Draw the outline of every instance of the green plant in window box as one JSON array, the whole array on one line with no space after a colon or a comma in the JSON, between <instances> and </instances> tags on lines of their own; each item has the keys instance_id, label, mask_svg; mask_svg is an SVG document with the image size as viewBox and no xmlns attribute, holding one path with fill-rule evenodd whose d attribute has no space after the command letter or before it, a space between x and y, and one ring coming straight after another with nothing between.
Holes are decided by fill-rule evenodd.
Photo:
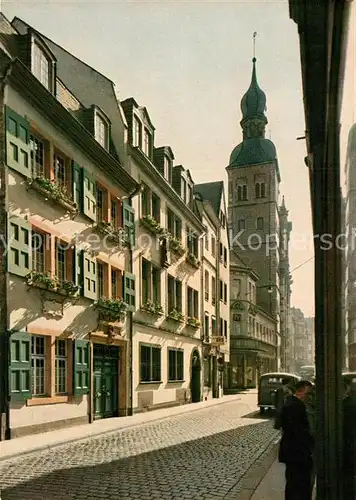
<instances>
[{"instance_id":1,"label":"green plant in window box","mask_svg":"<svg viewBox=\"0 0 356 500\"><path fill-rule=\"evenodd\" d=\"M180 239L175 237L171 235L170 234L168 238L169 244L169 249L180 256L182 256L185 252L185 250L182 245Z\"/></svg>"},{"instance_id":2,"label":"green plant in window box","mask_svg":"<svg viewBox=\"0 0 356 500\"><path fill-rule=\"evenodd\" d=\"M142 223L149 231L158 236L164 236L166 232L164 228L162 228L158 222L151 215L147 215L142 217L141 221Z\"/></svg>"},{"instance_id":3,"label":"green plant in window box","mask_svg":"<svg viewBox=\"0 0 356 500\"><path fill-rule=\"evenodd\" d=\"M59 282L57 289L58 292L64 295L69 296L76 296L79 291L80 287L75 284L74 282L65 280L66 281Z\"/></svg>"},{"instance_id":4,"label":"green plant in window box","mask_svg":"<svg viewBox=\"0 0 356 500\"><path fill-rule=\"evenodd\" d=\"M110 222L105 221L101 221L93 224L93 230L98 234L110 241L121 247L127 246L127 238L125 229L121 227L119 228L114 228Z\"/></svg>"},{"instance_id":5,"label":"green plant in window box","mask_svg":"<svg viewBox=\"0 0 356 500\"><path fill-rule=\"evenodd\" d=\"M190 253L189 253L186 258L186 261L191 265L197 268L201 267L200 266L200 263L198 259L194 254Z\"/></svg>"},{"instance_id":6,"label":"green plant in window box","mask_svg":"<svg viewBox=\"0 0 356 500\"><path fill-rule=\"evenodd\" d=\"M145 312L153 315L162 316L163 314L163 309L161 305L157 302L149 301L143 305L141 309Z\"/></svg>"},{"instance_id":7,"label":"green plant in window box","mask_svg":"<svg viewBox=\"0 0 356 500\"><path fill-rule=\"evenodd\" d=\"M119 322L123 320L126 314L127 310L127 304L123 300L115 299L101 298L95 303L95 307L99 313L99 319L104 321L113 322Z\"/></svg>"},{"instance_id":8,"label":"green plant in window box","mask_svg":"<svg viewBox=\"0 0 356 500\"><path fill-rule=\"evenodd\" d=\"M57 281L56 279L51 277L49 273L45 273L33 271L26 276L27 285L29 286L46 289L49 290L55 290L57 285Z\"/></svg>"},{"instance_id":9,"label":"green plant in window box","mask_svg":"<svg viewBox=\"0 0 356 500\"><path fill-rule=\"evenodd\" d=\"M77 211L77 206L70 195L68 193L65 187L52 181L44 176L38 176L33 178L28 181L28 185L32 187L38 191L42 194L51 199L58 202L67 209L71 211Z\"/></svg>"},{"instance_id":10,"label":"green plant in window box","mask_svg":"<svg viewBox=\"0 0 356 500\"><path fill-rule=\"evenodd\" d=\"M199 320L197 318L193 317L188 317L186 322L187 326L194 328L199 328L201 324Z\"/></svg>"},{"instance_id":11,"label":"green plant in window box","mask_svg":"<svg viewBox=\"0 0 356 500\"><path fill-rule=\"evenodd\" d=\"M180 323L184 322L184 318L183 314L179 311L175 309L173 309L173 310L169 312L167 318Z\"/></svg>"}]
</instances>

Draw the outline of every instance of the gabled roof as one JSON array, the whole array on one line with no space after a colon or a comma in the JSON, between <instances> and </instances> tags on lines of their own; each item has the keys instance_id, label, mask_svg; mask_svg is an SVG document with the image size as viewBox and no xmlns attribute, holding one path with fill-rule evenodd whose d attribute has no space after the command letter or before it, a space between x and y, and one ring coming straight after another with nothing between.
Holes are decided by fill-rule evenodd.
<instances>
[{"instance_id":1,"label":"gabled roof","mask_svg":"<svg viewBox=\"0 0 356 500\"><path fill-rule=\"evenodd\" d=\"M198 194L205 200L209 201L213 207L214 210L217 216L219 216L224 186L223 181L217 181L215 182L196 184L194 187L194 193Z\"/></svg>"},{"instance_id":2,"label":"gabled roof","mask_svg":"<svg viewBox=\"0 0 356 500\"><path fill-rule=\"evenodd\" d=\"M102 108L111 121L112 132L112 136L117 155L119 152L119 138L122 131L118 125L123 122L119 104L115 94L114 85L112 81L73 55L19 18L15 17L12 22L12 26L21 34L26 34L30 28L39 35L53 53L58 62L57 71L58 77L76 98L82 103L85 108L89 108L94 104Z\"/></svg>"}]
</instances>

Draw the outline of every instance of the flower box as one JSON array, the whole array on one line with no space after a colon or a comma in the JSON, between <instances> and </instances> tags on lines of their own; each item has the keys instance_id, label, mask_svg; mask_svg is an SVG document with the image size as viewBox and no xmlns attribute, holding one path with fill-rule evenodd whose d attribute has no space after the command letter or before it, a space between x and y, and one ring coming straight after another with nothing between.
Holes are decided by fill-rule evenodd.
<instances>
[{"instance_id":1,"label":"flower box","mask_svg":"<svg viewBox=\"0 0 356 500\"><path fill-rule=\"evenodd\" d=\"M197 318L193 317L188 317L186 322L187 326L191 327L196 329L200 327L201 325L200 321Z\"/></svg>"},{"instance_id":2,"label":"flower box","mask_svg":"<svg viewBox=\"0 0 356 500\"><path fill-rule=\"evenodd\" d=\"M47 199L54 201L60 205L68 211L68 212L75 213L78 211L77 205L69 195L64 187L59 185L52 181L44 177L37 177L28 181L29 187L34 189L41 194Z\"/></svg>"},{"instance_id":3,"label":"flower box","mask_svg":"<svg viewBox=\"0 0 356 500\"><path fill-rule=\"evenodd\" d=\"M57 287L57 291L59 294L71 297L75 296L79 293L80 287L76 285L75 284L74 282L70 281L63 281L59 283Z\"/></svg>"},{"instance_id":4,"label":"flower box","mask_svg":"<svg viewBox=\"0 0 356 500\"><path fill-rule=\"evenodd\" d=\"M105 221L101 221L93 225L93 228L95 232L105 238L109 241L121 247L126 246L127 242L126 233L124 228L114 228L110 223Z\"/></svg>"},{"instance_id":5,"label":"flower box","mask_svg":"<svg viewBox=\"0 0 356 500\"><path fill-rule=\"evenodd\" d=\"M183 314L175 309L171 311L170 311L167 316L167 319L172 320L177 322L182 323L184 322L184 318Z\"/></svg>"},{"instance_id":6,"label":"flower box","mask_svg":"<svg viewBox=\"0 0 356 500\"><path fill-rule=\"evenodd\" d=\"M158 316L162 316L163 314L163 309L161 305L152 301L148 301L148 302L144 304L141 308L142 311L146 313Z\"/></svg>"},{"instance_id":7,"label":"flower box","mask_svg":"<svg viewBox=\"0 0 356 500\"><path fill-rule=\"evenodd\" d=\"M56 279L52 278L49 273L45 273L33 271L26 276L27 285L31 287L40 288L46 290L56 291L57 282Z\"/></svg>"},{"instance_id":8,"label":"flower box","mask_svg":"<svg viewBox=\"0 0 356 500\"><path fill-rule=\"evenodd\" d=\"M160 225L152 216L149 215L141 217L141 221L142 225L152 233L158 236L164 236L165 234L165 230Z\"/></svg>"},{"instance_id":9,"label":"flower box","mask_svg":"<svg viewBox=\"0 0 356 500\"><path fill-rule=\"evenodd\" d=\"M169 249L173 252L180 256L184 255L185 251L185 250L182 245L180 240L177 238L170 235L168 238L169 244Z\"/></svg>"},{"instance_id":10,"label":"flower box","mask_svg":"<svg viewBox=\"0 0 356 500\"><path fill-rule=\"evenodd\" d=\"M95 307L99 313L99 319L104 321L113 322L118 322L122 321L126 314L127 308L127 304L123 300L113 299L101 298L95 303Z\"/></svg>"},{"instance_id":11,"label":"flower box","mask_svg":"<svg viewBox=\"0 0 356 500\"><path fill-rule=\"evenodd\" d=\"M198 259L195 255L190 253L191 254L188 254L186 258L186 262L190 264L192 266L198 268L200 267L200 263Z\"/></svg>"}]
</instances>

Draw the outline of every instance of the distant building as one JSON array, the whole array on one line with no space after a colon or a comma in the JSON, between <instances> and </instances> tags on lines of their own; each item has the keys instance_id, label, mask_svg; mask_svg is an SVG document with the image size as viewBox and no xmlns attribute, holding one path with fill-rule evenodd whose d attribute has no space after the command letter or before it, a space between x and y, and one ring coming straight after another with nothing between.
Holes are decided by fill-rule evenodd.
<instances>
[{"instance_id":1,"label":"distant building","mask_svg":"<svg viewBox=\"0 0 356 500\"><path fill-rule=\"evenodd\" d=\"M289 340L287 352L288 366L288 371L298 373L301 367L308 365L308 366L315 365L315 352L314 329L314 318L305 318L303 313L299 308L292 307L290 313L289 336Z\"/></svg>"},{"instance_id":2,"label":"distant building","mask_svg":"<svg viewBox=\"0 0 356 500\"><path fill-rule=\"evenodd\" d=\"M232 151L227 169L228 177L228 206L230 239L233 250L239 254L246 264L250 268L260 277L256 289L256 303L274 319L279 341L276 367L284 370L286 366L286 345L288 333L288 319L290 303L291 279L289 272L289 256L288 252L289 238L292 227L288 219L284 198L280 207L279 202L280 198L279 185L281 181L276 149L272 141L265 137L267 118L265 114L266 106L266 96L257 83L256 68L256 60L253 58L253 66L251 84L241 101L242 119L240 123L243 131L243 141Z\"/></svg>"},{"instance_id":3,"label":"distant building","mask_svg":"<svg viewBox=\"0 0 356 500\"><path fill-rule=\"evenodd\" d=\"M257 304L256 300L259 277L251 268L246 265L238 253L232 249L230 263L230 315L231 319L230 348L230 361L226 378L227 388L229 392L239 389L256 387L260 374L277 370L277 357L278 341L277 320Z\"/></svg>"}]
</instances>

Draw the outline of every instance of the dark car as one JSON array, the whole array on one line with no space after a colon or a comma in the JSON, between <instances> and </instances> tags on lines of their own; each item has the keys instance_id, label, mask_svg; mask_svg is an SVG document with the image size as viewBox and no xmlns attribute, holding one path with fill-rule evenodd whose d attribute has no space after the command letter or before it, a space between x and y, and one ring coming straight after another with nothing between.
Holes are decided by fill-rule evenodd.
<instances>
[{"instance_id":1,"label":"dark car","mask_svg":"<svg viewBox=\"0 0 356 500\"><path fill-rule=\"evenodd\" d=\"M274 373L270 373L264 374L260 377L258 391L258 405L262 414L266 410L276 410L276 398L277 392L282 386L283 380L288 379L290 384L294 384L301 379L298 375L289 373L283 373L278 372Z\"/></svg>"}]
</instances>

